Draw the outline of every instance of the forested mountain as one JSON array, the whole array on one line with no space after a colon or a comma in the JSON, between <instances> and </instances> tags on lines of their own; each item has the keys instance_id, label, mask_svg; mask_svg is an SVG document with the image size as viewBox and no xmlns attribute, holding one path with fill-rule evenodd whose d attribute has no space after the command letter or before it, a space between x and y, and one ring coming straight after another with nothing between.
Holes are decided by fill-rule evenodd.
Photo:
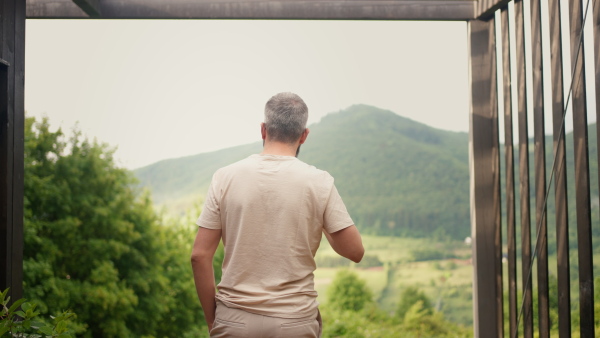
<instances>
[{"instance_id":1,"label":"forested mountain","mask_svg":"<svg viewBox=\"0 0 600 338\"><path fill-rule=\"evenodd\" d=\"M469 221L468 134L438 130L387 111L364 105L357 105L340 112L328 115L319 123L312 126L305 150L301 151L301 158L307 162L328 171L335 177L337 186L356 224L368 233L403 235L429 236L437 230L440 235L444 232L456 238L463 238L470 233Z\"/></svg>"},{"instance_id":2,"label":"forested mountain","mask_svg":"<svg viewBox=\"0 0 600 338\"><path fill-rule=\"evenodd\" d=\"M435 232L439 235L447 234L455 238L464 238L470 234L469 217L468 134L439 130L400 116L392 112L365 105L356 105L347 109L327 115L318 123L309 126L311 131L308 140L301 148L299 159L331 173L355 223L366 233L392 235L430 236ZM206 191L213 172L220 167L262 150L261 141L255 143L187 157L162 161L134 171L143 185L151 189L155 203L164 206L169 210L180 211L200 201Z\"/></svg>"}]
</instances>

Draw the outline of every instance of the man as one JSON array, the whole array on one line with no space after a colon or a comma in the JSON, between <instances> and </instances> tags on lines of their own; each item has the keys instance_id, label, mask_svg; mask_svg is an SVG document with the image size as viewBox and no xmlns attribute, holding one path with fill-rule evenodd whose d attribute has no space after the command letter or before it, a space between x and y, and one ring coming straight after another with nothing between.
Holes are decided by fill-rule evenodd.
<instances>
[{"instance_id":1,"label":"man","mask_svg":"<svg viewBox=\"0 0 600 338\"><path fill-rule=\"evenodd\" d=\"M363 258L364 250L360 235L349 215L335 187L333 178L326 172L304 163L296 157L309 132L307 128L308 108L300 97L291 93L279 93L266 103L264 123L260 123L264 151L220 169L214 174L201 215L197 222L199 228L192 253L192 264L197 291L207 322L211 337L320 337L321 323L314 285L315 256L323 232L337 253L357 263ZM225 254L222 269L222 278L216 294L212 259L222 237Z\"/></svg>"}]
</instances>

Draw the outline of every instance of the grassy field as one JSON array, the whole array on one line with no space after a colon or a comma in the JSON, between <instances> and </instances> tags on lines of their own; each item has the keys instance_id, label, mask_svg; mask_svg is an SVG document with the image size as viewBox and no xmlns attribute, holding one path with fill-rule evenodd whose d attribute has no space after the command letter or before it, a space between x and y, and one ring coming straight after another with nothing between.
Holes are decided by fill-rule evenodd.
<instances>
[{"instance_id":1,"label":"grassy field","mask_svg":"<svg viewBox=\"0 0 600 338\"><path fill-rule=\"evenodd\" d=\"M429 239L417 239L392 237L362 236L367 255L377 256L384 266L365 268L359 268L353 262L343 267L319 267L315 272L315 286L319 296L319 302L323 304L327 302L327 289L338 269L347 268L353 269L361 278L365 280L380 308L389 313L394 313L403 289L409 286L417 286L427 294L436 308L444 314L446 318L460 324L467 325L472 325L472 267L470 259L471 248L461 242L439 243ZM415 252L425 249L432 249L445 254L448 258L435 259L424 261L415 261ZM325 239L317 253L317 258L323 255L334 256L334 252Z\"/></svg>"}]
</instances>

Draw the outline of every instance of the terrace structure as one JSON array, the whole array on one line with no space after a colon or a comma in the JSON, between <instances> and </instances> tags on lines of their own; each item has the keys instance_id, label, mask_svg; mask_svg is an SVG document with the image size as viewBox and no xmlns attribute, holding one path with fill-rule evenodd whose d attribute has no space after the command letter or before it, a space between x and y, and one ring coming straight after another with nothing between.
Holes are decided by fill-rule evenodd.
<instances>
[{"instance_id":1,"label":"terrace structure","mask_svg":"<svg viewBox=\"0 0 600 338\"><path fill-rule=\"evenodd\" d=\"M542 32L540 0L529 0L531 18L525 20L523 0L170 0L1 0L0 5L0 290L10 286L13 300L22 296L24 139L25 19L291 19L328 20L443 20L466 21L468 25L470 96L470 173L474 279L473 284L474 333L478 337L516 337L519 325L525 337L532 337L535 329L541 337L549 337L549 316L547 226L556 228L558 293L559 337L570 337L572 331L580 331L582 337L594 337L594 296L591 224L590 176L589 167L586 90L585 74L583 31L584 8L580 0L568 0L569 22L561 21L559 0L548 0L548 32ZM568 224L564 120L566 103L565 88L569 88L573 118L574 163L576 194L576 224ZM595 0L587 20L593 20L594 47L595 89L597 121L600 111L600 4ZM578 262L580 328L571 328L570 260ZM504 157L501 153L500 132L504 133L504 140L514 140L512 99L517 100L516 150L511 142L504 142ZM548 225L546 219L546 194L554 194L556 223ZM570 45L571 76L563 79L562 45ZM577 257L569 257L568 226L577 228ZM532 277L536 278L538 301L538 326L533 326ZM545 145L544 119L553 120L553 145ZM550 64L543 64L542 33L549 34ZM543 88L543 67L550 67L552 88ZM546 172L546 146L553 148L552 171ZM534 175L530 177L528 150L534 148ZM544 90L552 92L552 106L544 106ZM499 127L499 99L503 104L503 131ZM529 114L533 116L533 143L528 134ZM531 70L526 67L526 49L531 50ZM554 180L554 191L548 191L546 184L549 176ZM561 41L562 29L571 33L569 41ZM525 36L525 22L530 22L531 38ZM527 112L527 99L533 101L533 112ZM503 269L503 252L507 252L508 262ZM521 246L516 244L516 232L520 232ZM505 287L508 291L508 301L502 300ZM516 85L516 98L512 97L512 85ZM538 268L535 276L531 273L534 263ZM511 55L516 58L516 65L511 65ZM509 22L515 22L514 30L509 29ZM514 160L515 152L519 159L517 168ZM517 169L519 182L514 182ZM529 76L533 85L527 87Z\"/></svg>"}]
</instances>

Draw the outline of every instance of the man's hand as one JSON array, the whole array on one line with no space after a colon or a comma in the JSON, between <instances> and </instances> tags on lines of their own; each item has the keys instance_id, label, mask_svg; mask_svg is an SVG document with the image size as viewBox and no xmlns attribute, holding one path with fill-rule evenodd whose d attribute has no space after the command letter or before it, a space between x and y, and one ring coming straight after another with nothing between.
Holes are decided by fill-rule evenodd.
<instances>
[{"instance_id":1,"label":"man's hand","mask_svg":"<svg viewBox=\"0 0 600 338\"><path fill-rule=\"evenodd\" d=\"M216 291L212 261L216 250L219 244L221 237L221 230L216 230L199 227L192 252L191 257L191 261L196 288L199 299L202 306L209 331L211 330L215 319L216 303L215 297Z\"/></svg>"},{"instance_id":2,"label":"man's hand","mask_svg":"<svg viewBox=\"0 0 600 338\"><path fill-rule=\"evenodd\" d=\"M365 252L360 234L355 226L353 225L330 234L323 230L323 231L334 251L340 255L357 263L361 261Z\"/></svg>"}]
</instances>

